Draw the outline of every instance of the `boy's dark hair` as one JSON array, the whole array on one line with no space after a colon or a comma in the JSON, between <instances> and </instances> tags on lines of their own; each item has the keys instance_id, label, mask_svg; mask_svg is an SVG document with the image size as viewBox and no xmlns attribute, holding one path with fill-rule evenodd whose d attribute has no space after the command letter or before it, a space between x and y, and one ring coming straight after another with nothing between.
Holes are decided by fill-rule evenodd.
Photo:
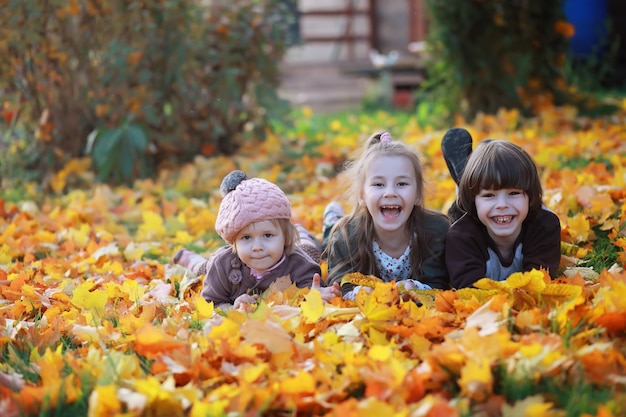
<instances>
[{"instance_id":1,"label":"boy's dark hair","mask_svg":"<svg viewBox=\"0 0 626 417\"><path fill-rule=\"evenodd\" d=\"M522 189L529 199L529 212L527 218L531 219L538 213L542 206L543 191L536 165L528 153L518 145L508 141L489 139L479 143L470 156L460 181L457 202L460 209L470 214L478 222L475 198L483 188L496 190L505 188Z\"/></svg>"}]
</instances>

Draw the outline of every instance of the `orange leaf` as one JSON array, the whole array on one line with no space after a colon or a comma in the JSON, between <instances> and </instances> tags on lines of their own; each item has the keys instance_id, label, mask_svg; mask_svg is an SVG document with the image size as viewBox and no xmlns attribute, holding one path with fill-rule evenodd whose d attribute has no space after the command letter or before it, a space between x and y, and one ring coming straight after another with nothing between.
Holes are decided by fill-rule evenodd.
<instances>
[{"instance_id":1,"label":"orange leaf","mask_svg":"<svg viewBox=\"0 0 626 417\"><path fill-rule=\"evenodd\" d=\"M166 333L161 329L150 324L146 324L136 332L136 340L134 344L135 350L140 354L145 356L150 359L158 357L161 353L183 348L187 346L187 344Z\"/></svg>"},{"instance_id":2,"label":"orange leaf","mask_svg":"<svg viewBox=\"0 0 626 417\"><path fill-rule=\"evenodd\" d=\"M415 368L414 368L406 374L403 384L404 390L403 389L405 400L409 403L417 402L423 398L425 394L425 390L424 381L421 373Z\"/></svg>"},{"instance_id":3,"label":"orange leaf","mask_svg":"<svg viewBox=\"0 0 626 417\"><path fill-rule=\"evenodd\" d=\"M626 312L607 312L596 318L595 322L599 325L606 328L609 333L613 334L617 334L626 331Z\"/></svg>"},{"instance_id":4,"label":"orange leaf","mask_svg":"<svg viewBox=\"0 0 626 417\"><path fill-rule=\"evenodd\" d=\"M216 146L210 143L205 143L207 144L203 144L200 149L200 153L205 156L210 156L214 154L216 150Z\"/></svg>"},{"instance_id":5,"label":"orange leaf","mask_svg":"<svg viewBox=\"0 0 626 417\"><path fill-rule=\"evenodd\" d=\"M435 297L435 308L439 311L443 312L454 313L455 309L454 305L456 301L459 297L457 296L456 292L448 290L449 291L440 291Z\"/></svg>"},{"instance_id":6,"label":"orange leaf","mask_svg":"<svg viewBox=\"0 0 626 417\"><path fill-rule=\"evenodd\" d=\"M558 20L554 25L554 31L559 34L568 39L574 36L575 32L575 28L572 24L568 22L563 20Z\"/></svg>"},{"instance_id":7,"label":"orange leaf","mask_svg":"<svg viewBox=\"0 0 626 417\"><path fill-rule=\"evenodd\" d=\"M380 381L372 379L366 382L365 395L367 397L374 397L382 401L386 400L391 395L391 391L389 385L384 381Z\"/></svg>"},{"instance_id":8,"label":"orange leaf","mask_svg":"<svg viewBox=\"0 0 626 417\"><path fill-rule=\"evenodd\" d=\"M342 286L347 283L353 284L359 286L365 286L373 288L378 284L383 282L381 279L373 275L365 275L359 272L352 273L345 274L340 283Z\"/></svg>"}]
</instances>

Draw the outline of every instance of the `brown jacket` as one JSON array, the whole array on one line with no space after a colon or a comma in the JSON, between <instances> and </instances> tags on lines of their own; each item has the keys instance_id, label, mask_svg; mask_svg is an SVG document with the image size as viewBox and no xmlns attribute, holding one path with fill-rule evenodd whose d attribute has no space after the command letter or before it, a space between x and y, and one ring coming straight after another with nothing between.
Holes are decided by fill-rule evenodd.
<instances>
[{"instance_id":1,"label":"brown jacket","mask_svg":"<svg viewBox=\"0 0 626 417\"><path fill-rule=\"evenodd\" d=\"M212 301L217 305L227 303L232 305L236 298L250 290L255 293L259 293L265 290L278 278L288 275L298 288L311 287L314 274L317 273L321 275L320 265L315 262L300 248L296 247L277 268L269 272L260 281L250 274L250 268L243 264L239 257L232 252L231 246L224 246L217 250L207 261L206 269L207 273L204 277L202 295L208 302Z\"/></svg>"}]
</instances>

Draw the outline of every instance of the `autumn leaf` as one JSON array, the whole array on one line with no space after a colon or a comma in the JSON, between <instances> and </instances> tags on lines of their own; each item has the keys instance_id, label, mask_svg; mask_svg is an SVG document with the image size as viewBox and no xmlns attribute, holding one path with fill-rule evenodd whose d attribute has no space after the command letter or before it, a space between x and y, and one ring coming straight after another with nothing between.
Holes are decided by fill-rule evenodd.
<instances>
[{"instance_id":1,"label":"autumn leaf","mask_svg":"<svg viewBox=\"0 0 626 417\"><path fill-rule=\"evenodd\" d=\"M338 200L349 214L355 207L343 195L342 163L358 153L363 137L383 126L392 126L396 137L424 156L423 173L428 185L423 206L445 213L454 199L455 189L440 148L444 132L388 112L318 119L310 110L302 111L294 128L284 128L268 135L268 141L247 137L233 156L218 155L215 145L206 145L197 157L180 167L164 164L154 176L117 187L94 181L90 158L73 159L49 176L49 194L39 183L23 184L8 177L0 201L0 408L6 415L70 415L78 410L87 415L280 415L284 414L344 416L564 416L583 393L588 417L607 417L618 412L620 397L614 388L626 385L626 360L624 353L626 298L626 182L624 104L618 114L605 118L580 117L577 109L553 107L554 97L537 95L538 80L530 80L528 88L519 91L523 101L544 111L529 124L517 110L503 110L468 121L456 114L453 124L468 127L476 144L489 137L503 137L524 147L538 164L544 202L562 221L561 246L564 262L555 280L541 270L513 274L504 281L480 280L473 289L415 291L363 274L346 275L343 282L363 286L354 301L337 298L324 303L315 291L298 287L287 277L278 278L261 294L255 312L218 309L200 295L204 278L171 261L171 256L182 246L208 256L225 243L213 230L221 200L219 193L221 179L234 168L276 182L290 198L293 222L302 224L321 240L323 214L327 203ZM115 104L105 90L95 93L93 113L107 118L117 105L135 107L151 97L144 91L133 91ZM53 146L52 113L47 109L37 132ZM141 66L145 57L128 50L120 58ZM7 160L19 161L14 150L23 144L16 140L5 148ZM106 5L100 9L87 2L91 20L112 10ZM65 83L64 74L52 71L37 79ZM229 28L224 14L210 17L222 28ZM23 115L9 96L11 114ZM529 397L516 387L537 387ZM67 53L51 50L60 63ZM191 139L184 136L176 138L182 145ZM327 259L320 264L327 278ZM563 34L572 28L554 27ZM592 385L594 395L584 395ZM55 155L65 152L52 146Z\"/></svg>"},{"instance_id":2,"label":"autumn leaf","mask_svg":"<svg viewBox=\"0 0 626 417\"><path fill-rule=\"evenodd\" d=\"M518 272L511 275L505 281L506 285L511 288L520 289L533 293L541 293L545 288L550 279L546 272L534 269L527 272Z\"/></svg>"},{"instance_id":3,"label":"autumn leaf","mask_svg":"<svg viewBox=\"0 0 626 417\"><path fill-rule=\"evenodd\" d=\"M567 231L574 243L579 243L588 241L590 236L591 230L590 224L585 214L581 213L577 213L577 214L567 219Z\"/></svg>"},{"instance_id":4,"label":"autumn leaf","mask_svg":"<svg viewBox=\"0 0 626 417\"><path fill-rule=\"evenodd\" d=\"M435 300L437 296L441 291L439 290L405 290L402 286L399 290L399 294L401 298L405 301L412 301L419 305L423 306L428 307L435 305Z\"/></svg>"},{"instance_id":5,"label":"autumn leaf","mask_svg":"<svg viewBox=\"0 0 626 417\"><path fill-rule=\"evenodd\" d=\"M121 413L122 409L122 405L117 396L117 386L110 384L112 385L96 386L89 396L89 407L92 411L94 415L99 416L116 415Z\"/></svg>"},{"instance_id":6,"label":"autumn leaf","mask_svg":"<svg viewBox=\"0 0 626 417\"><path fill-rule=\"evenodd\" d=\"M304 318L307 323L314 323L318 321L322 316L324 312L324 303L322 299L321 294L318 290L312 288L305 297L305 300L301 304L302 313Z\"/></svg>"},{"instance_id":7,"label":"autumn leaf","mask_svg":"<svg viewBox=\"0 0 626 417\"><path fill-rule=\"evenodd\" d=\"M291 335L278 323L274 321L269 321L249 320L242 324L241 332L241 337L250 344L258 344L265 347L271 354L287 353L292 352L294 347L294 341Z\"/></svg>"},{"instance_id":8,"label":"autumn leaf","mask_svg":"<svg viewBox=\"0 0 626 417\"><path fill-rule=\"evenodd\" d=\"M607 329L609 333L614 335L622 333L626 330L626 312L607 312L595 318L595 322L599 325Z\"/></svg>"},{"instance_id":9,"label":"autumn leaf","mask_svg":"<svg viewBox=\"0 0 626 417\"><path fill-rule=\"evenodd\" d=\"M300 372L298 374L285 379L281 383L281 392L288 395L299 394L311 394L315 393L316 384L315 380L311 374L306 372Z\"/></svg>"},{"instance_id":10,"label":"autumn leaf","mask_svg":"<svg viewBox=\"0 0 626 417\"><path fill-rule=\"evenodd\" d=\"M194 298L194 304L197 317L201 320L213 317L214 312L214 302L208 302L200 295L196 295Z\"/></svg>"},{"instance_id":11,"label":"autumn leaf","mask_svg":"<svg viewBox=\"0 0 626 417\"><path fill-rule=\"evenodd\" d=\"M541 292L541 300L547 305L553 307L573 299L582 295L583 288L577 285L562 284L547 284L545 288Z\"/></svg>"},{"instance_id":12,"label":"autumn leaf","mask_svg":"<svg viewBox=\"0 0 626 417\"><path fill-rule=\"evenodd\" d=\"M383 283L377 285L371 293L364 291L359 291L356 296L357 305L363 314L370 320L391 320L400 316L400 312L398 304L400 300L397 287L394 283Z\"/></svg>"},{"instance_id":13,"label":"autumn leaf","mask_svg":"<svg viewBox=\"0 0 626 417\"><path fill-rule=\"evenodd\" d=\"M344 275L340 282L341 286L348 283L357 286L364 286L372 288L376 287L376 285L384 282L383 280L373 275L365 275L359 272L355 272Z\"/></svg>"},{"instance_id":14,"label":"autumn leaf","mask_svg":"<svg viewBox=\"0 0 626 417\"><path fill-rule=\"evenodd\" d=\"M568 22L563 20L560 20L556 22L554 27L554 31L559 34L566 38L570 38L574 36L575 32L575 30L574 25Z\"/></svg>"},{"instance_id":15,"label":"autumn leaf","mask_svg":"<svg viewBox=\"0 0 626 417\"><path fill-rule=\"evenodd\" d=\"M106 291L98 289L90 291L93 286L93 284L89 282L84 282L73 290L71 301L73 305L80 309L93 311L98 317L103 317L105 312L105 306L108 300L108 297Z\"/></svg>"},{"instance_id":16,"label":"autumn leaf","mask_svg":"<svg viewBox=\"0 0 626 417\"><path fill-rule=\"evenodd\" d=\"M491 367L487 359L483 358L482 360L470 360L465 364L461 370L461 377L458 382L461 389L461 394L475 401L480 402L484 401L492 394L493 380L493 376L491 371Z\"/></svg>"},{"instance_id":17,"label":"autumn leaf","mask_svg":"<svg viewBox=\"0 0 626 417\"><path fill-rule=\"evenodd\" d=\"M522 400L516 401L513 405L503 404L502 411L502 417L556 417L557 415L551 411L553 408L553 404L547 401L540 395L528 396Z\"/></svg>"},{"instance_id":18,"label":"autumn leaf","mask_svg":"<svg viewBox=\"0 0 626 417\"><path fill-rule=\"evenodd\" d=\"M143 223L139 225L139 230L138 228L137 234L141 239L145 239L149 240L162 238L166 236L166 231L163 218L157 213L149 211L142 212Z\"/></svg>"},{"instance_id":19,"label":"autumn leaf","mask_svg":"<svg viewBox=\"0 0 626 417\"><path fill-rule=\"evenodd\" d=\"M502 281L496 281L489 278L482 278L474 283L474 287L484 290L496 290L501 292L512 293L512 289L506 282Z\"/></svg>"},{"instance_id":20,"label":"autumn leaf","mask_svg":"<svg viewBox=\"0 0 626 417\"><path fill-rule=\"evenodd\" d=\"M150 324L145 324L140 328L138 329L135 335L134 349L139 353L149 358L153 358L157 357L162 353L187 347L187 343L183 342L164 332L162 329Z\"/></svg>"},{"instance_id":21,"label":"autumn leaf","mask_svg":"<svg viewBox=\"0 0 626 417\"><path fill-rule=\"evenodd\" d=\"M475 327L479 329L479 334L482 336L487 336L497 331L502 322L501 313L491 310L490 306L491 300L490 300L479 308L466 319L466 329L474 328Z\"/></svg>"}]
</instances>

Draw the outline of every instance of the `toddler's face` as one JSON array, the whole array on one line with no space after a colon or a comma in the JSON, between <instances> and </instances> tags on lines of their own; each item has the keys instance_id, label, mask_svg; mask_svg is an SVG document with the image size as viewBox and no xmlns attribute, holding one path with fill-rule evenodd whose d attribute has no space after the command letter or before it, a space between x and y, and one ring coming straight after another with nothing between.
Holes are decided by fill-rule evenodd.
<instances>
[{"instance_id":1,"label":"toddler's face","mask_svg":"<svg viewBox=\"0 0 626 417\"><path fill-rule=\"evenodd\" d=\"M506 188L497 190L483 189L480 192L475 198L476 209L479 220L485 225L491 238L498 244L512 245L521 231L523 221L526 219L529 209L529 199L527 194L522 189L510 189Z\"/></svg>"},{"instance_id":2,"label":"toddler's face","mask_svg":"<svg viewBox=\"0 0 626 417\"><path fill-rule=\"evenodd\" d=\"M254 222L239 232L236 237L234 243L238 255L244 264L253 269L262 273L274 266L283 256L285 244L285 237L281 227L270 220Z\"/></svg>"}]
</instances>

